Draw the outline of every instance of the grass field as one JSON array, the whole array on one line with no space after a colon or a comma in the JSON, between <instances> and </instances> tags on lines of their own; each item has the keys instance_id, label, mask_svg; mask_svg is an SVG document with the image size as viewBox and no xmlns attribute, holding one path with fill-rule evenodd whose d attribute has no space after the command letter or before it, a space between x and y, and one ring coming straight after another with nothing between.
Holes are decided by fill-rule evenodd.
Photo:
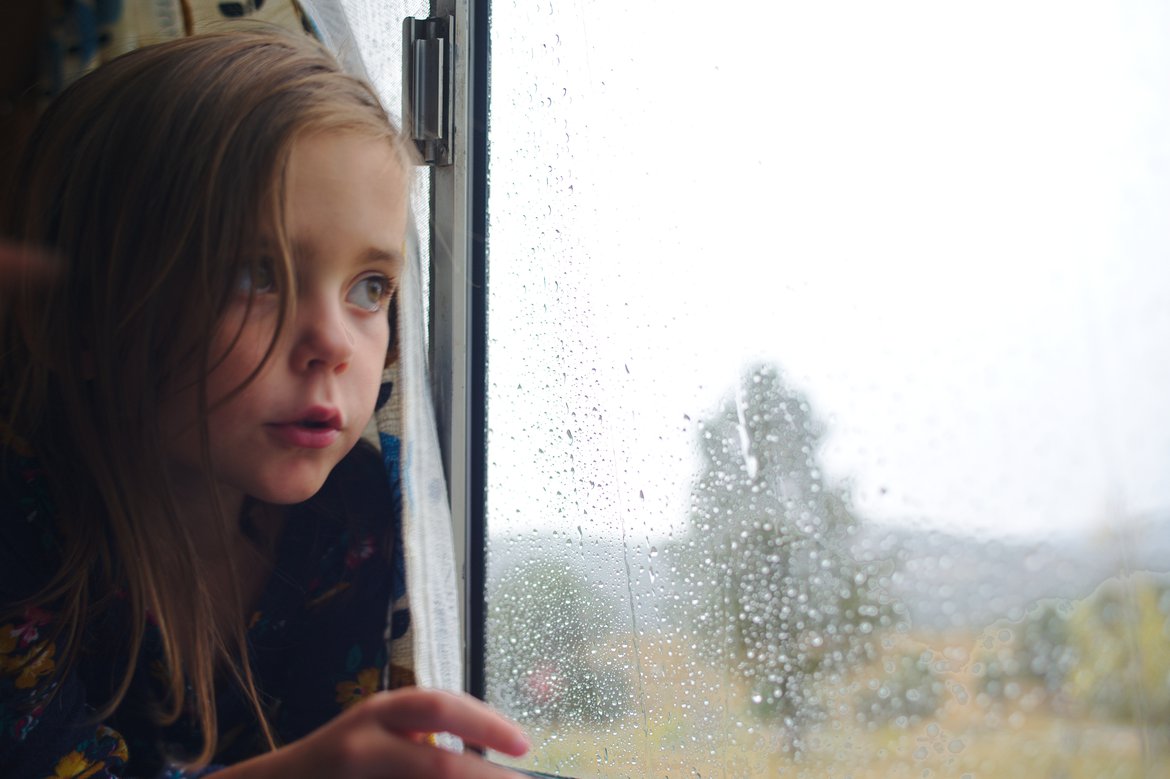
<instances>
[{"instance_id":1,"label":"grass field","mask_svg":"<svg viewBox=\"0 0 1170 779\"><path fill-rule=\"evenodd\" d=\"M553 774L581 777L777 777L866 779L1170 779L1170 723L1145 722L1143 727L1053 711L1041 697L1026 694L992 704L958 690L971 689L970 662L955 662L945 674L948 692L930 715L903 722L902 726L860 715L856 694L881 660L823 693L834 714L802 731L799 755L794 753L794 738L784 724L758 718L743 684L670 643L641 640L640 667L644 680L635 709L621 719L604 723L524 722L535 747L531 756L513 765ZM965 639L953 636L935 637L940 657ZM913 639L916 648L931 643Z\"/></svg>"}]
</instances>

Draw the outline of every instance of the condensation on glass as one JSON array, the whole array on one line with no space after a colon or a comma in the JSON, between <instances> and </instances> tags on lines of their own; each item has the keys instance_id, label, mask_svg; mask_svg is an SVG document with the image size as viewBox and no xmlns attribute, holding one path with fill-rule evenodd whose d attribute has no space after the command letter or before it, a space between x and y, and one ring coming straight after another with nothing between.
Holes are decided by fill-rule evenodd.
<instances>
[{"instance_id":1,"label":"condensation on glass","mask_svg":"<svg viewBox=\"0 0 1170 779\"><path fill-rule=\"evenodd\" d=\"M1170 775L1170 236L1169 14L1160 3L776 3L719 16L664 2L533 0L493 4L490 129L488 554L488 699L525 724L536 747L522 766L572 776L1157 777Z\"/></svg>"}]
</instances>

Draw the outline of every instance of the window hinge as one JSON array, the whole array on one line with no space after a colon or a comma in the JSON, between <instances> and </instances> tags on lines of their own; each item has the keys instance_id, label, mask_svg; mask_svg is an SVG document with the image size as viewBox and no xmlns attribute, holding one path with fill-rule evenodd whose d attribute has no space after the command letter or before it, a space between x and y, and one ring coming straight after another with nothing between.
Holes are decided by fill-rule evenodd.
<instances>
[{"instance_id":1,"label":"window hinge","mask_svg":"<svg viewBox=\"0 0 1170 779\"><path fill-rule=\"evenodd\" d=\"M425 19L405 18L403 26L403 121L408 134L414 141L426 164L437 166L451 165L453 157L453 70L454 17L449 15Z\"/></svg>"}]
</instances>

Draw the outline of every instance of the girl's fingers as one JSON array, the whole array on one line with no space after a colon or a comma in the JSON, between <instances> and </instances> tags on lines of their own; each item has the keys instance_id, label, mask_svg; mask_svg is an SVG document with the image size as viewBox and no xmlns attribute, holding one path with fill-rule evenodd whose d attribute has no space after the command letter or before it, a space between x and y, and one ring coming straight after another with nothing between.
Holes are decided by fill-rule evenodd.
<instances>
[{"instance_id":1,"label":"girl's fingers","mask_svg":"<svg viewBox=\"0 0 1170 779\"><path fill-rule=\"evenodd\" d=\"M416 735L447 732L467 741L519 757L529 748L520 728L472 697L431 690L407 688L374 694L303 739L271 752L222 770L225 779L265 778L277 776L287 779L493 779L516 779L517 774L473 754L459 754L415 739Z\"/></svg>"},{"instance_id":2,"label":"girl's fingers","mask_svg":"<svg viewBox=\"0 0 1170 779\"><path fill-rule=\"evenodd\" d=\"M360 759L359 774L370 779L398 779L402 777L424 777L428 779L517 779L517 774L501 766L496 765L477 755L454 753L438 747L390 737L382 732L378 738L372 738Z\"/></svg>"},{"instance_id":3,"label":"girl's fingers","mask_svg":"<svg viewBox=\"0 0 1170 779\"><path fill-rule=\"evenodd\" d=\"M529 745L520 728L473 697L433 690L415 689L402 689L391 692L378 694L362 704L385 730L400 733L450 733L470 744L496 750L512 756L520 756L528 751Z\"/></svg>"}]
</instances>

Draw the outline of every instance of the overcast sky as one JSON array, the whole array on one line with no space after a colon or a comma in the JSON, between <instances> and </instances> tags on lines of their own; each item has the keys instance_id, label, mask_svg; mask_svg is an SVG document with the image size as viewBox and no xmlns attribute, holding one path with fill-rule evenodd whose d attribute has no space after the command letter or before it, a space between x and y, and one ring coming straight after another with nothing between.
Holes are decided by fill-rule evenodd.
<instances>
[{"instance_id":1,"label":"overcast sky","mask_svg":"<svg viewBox=\"0 0 1170 779\"><path fill-rule=\"evenodd\" d=\"M733 389L743 365L762 359L782 365L829 427L823 458L829 479L848 484L865 517L998 535L1093 534L1120 518L1170 512L1170 112L1167 89L1170 18L1159 3L982 2L956 12L937 2L784 3L726 17L672 3L542 2L493 5L491 180L490 522L496 531L557 526L657 536L679 527L695 468L695 424Z\"/></svg>"}]
</instances>

